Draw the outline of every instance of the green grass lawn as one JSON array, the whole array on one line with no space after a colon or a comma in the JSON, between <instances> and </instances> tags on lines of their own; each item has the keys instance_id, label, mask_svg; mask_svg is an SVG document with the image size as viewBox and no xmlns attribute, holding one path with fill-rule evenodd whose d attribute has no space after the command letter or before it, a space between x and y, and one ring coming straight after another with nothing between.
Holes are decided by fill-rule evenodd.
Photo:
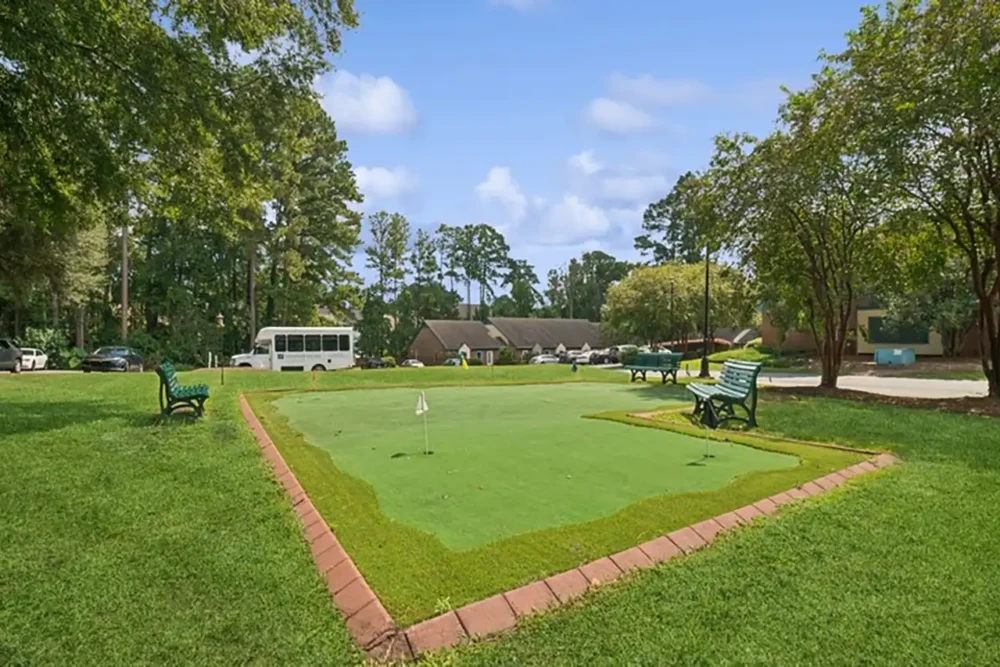
<instances>
[{"instance_id":1,"label":"green grass lawn","mask_svg":"<svg viewBox=\"0 0 1000 667\"><path fill-rule=\"evenodd\" d=\"M782 511L781 515L731 535L702 553L651 571L569 609L537 619L511 635L441 657L456 665L544 665L642 664L897 665L994 664L1000 635L996 612L1000 607L1000 513L1000 427L995 419L864 404L833 399L769 400L765 394L760 416L769 431L799 438L891 447L905 458L904 465L857 480L822 498Z\"/></svg>"},{"instance_id":2,"label":"green grass lawn","mask_svg":"<svg viewBox=\"0 0 1000 667\"><path fill-rule=\"evenodd\" d=\"M387 517L433 535L449 549L469 549L528 532L600 519L648 497L718 489L744 473L797 466L798 457L735 444L715 445L706 459L706 440L663 430L637 428L610 421L585 420L585 415L612 410L647 410L664 404L665 394L654 386L591 384L490 387L442 387L425 391L430 410L427 421L433 455L424 456L425 437L422 419L415 416L415 389L366 390L296 394L276 401L275 406L309 442L327 451L340 469L367 482L374 488L380 509Z\"/></svg>"}]
</instances>

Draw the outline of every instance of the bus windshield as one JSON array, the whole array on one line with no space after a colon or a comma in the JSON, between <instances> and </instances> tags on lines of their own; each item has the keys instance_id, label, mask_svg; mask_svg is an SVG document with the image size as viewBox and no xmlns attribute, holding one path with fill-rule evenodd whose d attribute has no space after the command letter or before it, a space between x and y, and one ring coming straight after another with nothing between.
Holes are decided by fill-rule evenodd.
<instances>
[{"instance_id":1,"label":"bus windshield","mask_svg":"<svg viewBox=\"0 0 1000 667\"><path fill-rule=\"evenodd\" d=\"M266 340L264 341L257 341L252 354L259 355L269 355L270 341Z\"/></svg>"}]
</instances>

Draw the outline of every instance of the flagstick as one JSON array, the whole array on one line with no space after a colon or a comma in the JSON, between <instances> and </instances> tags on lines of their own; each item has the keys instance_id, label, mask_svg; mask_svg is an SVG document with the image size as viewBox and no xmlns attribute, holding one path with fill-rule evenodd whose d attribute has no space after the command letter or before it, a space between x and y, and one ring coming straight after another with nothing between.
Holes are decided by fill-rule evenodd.
<instances>
[{"instance_id":1,"label":"flagstick","mask_svg":"<svg viewBox=\"0 0 1000 667\"><path fill-rule=\"evenodd\" d=\"M425 436L425 455L429 455L429 440L428 435L426 413L426 409L423 413L423 421Z\"/></svg>"}]
</instances>

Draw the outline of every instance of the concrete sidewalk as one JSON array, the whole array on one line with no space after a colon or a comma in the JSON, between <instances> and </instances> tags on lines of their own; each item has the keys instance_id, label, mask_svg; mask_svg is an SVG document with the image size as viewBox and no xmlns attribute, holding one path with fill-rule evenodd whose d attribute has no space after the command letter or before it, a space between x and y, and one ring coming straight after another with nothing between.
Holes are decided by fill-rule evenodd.
<instances>
[{"instance_id":1,"label":"concrete sidewalk","mask_svg":"<svg viewBox=\"0 0 1000 667\"><path fill-rule=\"evenodd\" d=\"M969 396L987 396L989 387L985 380L952 380L847 375L839 377L838 388L892 396L937 399L945 398L957 398ZM777 386L800 387L814 387L819 385L820 376L792 375L773 373L763 370L759 377L759 382Z\"/></svg>"}]
</instances>

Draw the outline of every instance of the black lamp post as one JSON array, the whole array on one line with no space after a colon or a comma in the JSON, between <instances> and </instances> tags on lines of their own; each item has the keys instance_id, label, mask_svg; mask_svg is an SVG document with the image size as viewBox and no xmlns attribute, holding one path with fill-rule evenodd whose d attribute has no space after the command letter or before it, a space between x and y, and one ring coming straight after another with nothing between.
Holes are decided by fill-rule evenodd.
<instances>
[{"instance_id":1,"label":"black lamp post","mask_svg":"<svg viewBox=\"0 0 1000 667\"><path fill-rule=\"evenodd\" d=\"M223 362L224 352L223 348L224 342L224 333L225 323L223 314L219 313L216 317L216 326L219 333L220 343L218 362L221 375L221 383L224 387L225 382L224 371L224 360Z\"/></svg>"},{"instance_id":2,"label":"black lamp post","mask_svg":"<svg viewBox=\"0 0 1000 667\"><path fill-rule=\"evenodd\" d=\"M708 243L706 245L705 279L704 296L704 320L703 343L703 354L701 362L700 378L710 378L709 363L709 297L710 275L710 255Z\"/></svg>"}]
</instances>

